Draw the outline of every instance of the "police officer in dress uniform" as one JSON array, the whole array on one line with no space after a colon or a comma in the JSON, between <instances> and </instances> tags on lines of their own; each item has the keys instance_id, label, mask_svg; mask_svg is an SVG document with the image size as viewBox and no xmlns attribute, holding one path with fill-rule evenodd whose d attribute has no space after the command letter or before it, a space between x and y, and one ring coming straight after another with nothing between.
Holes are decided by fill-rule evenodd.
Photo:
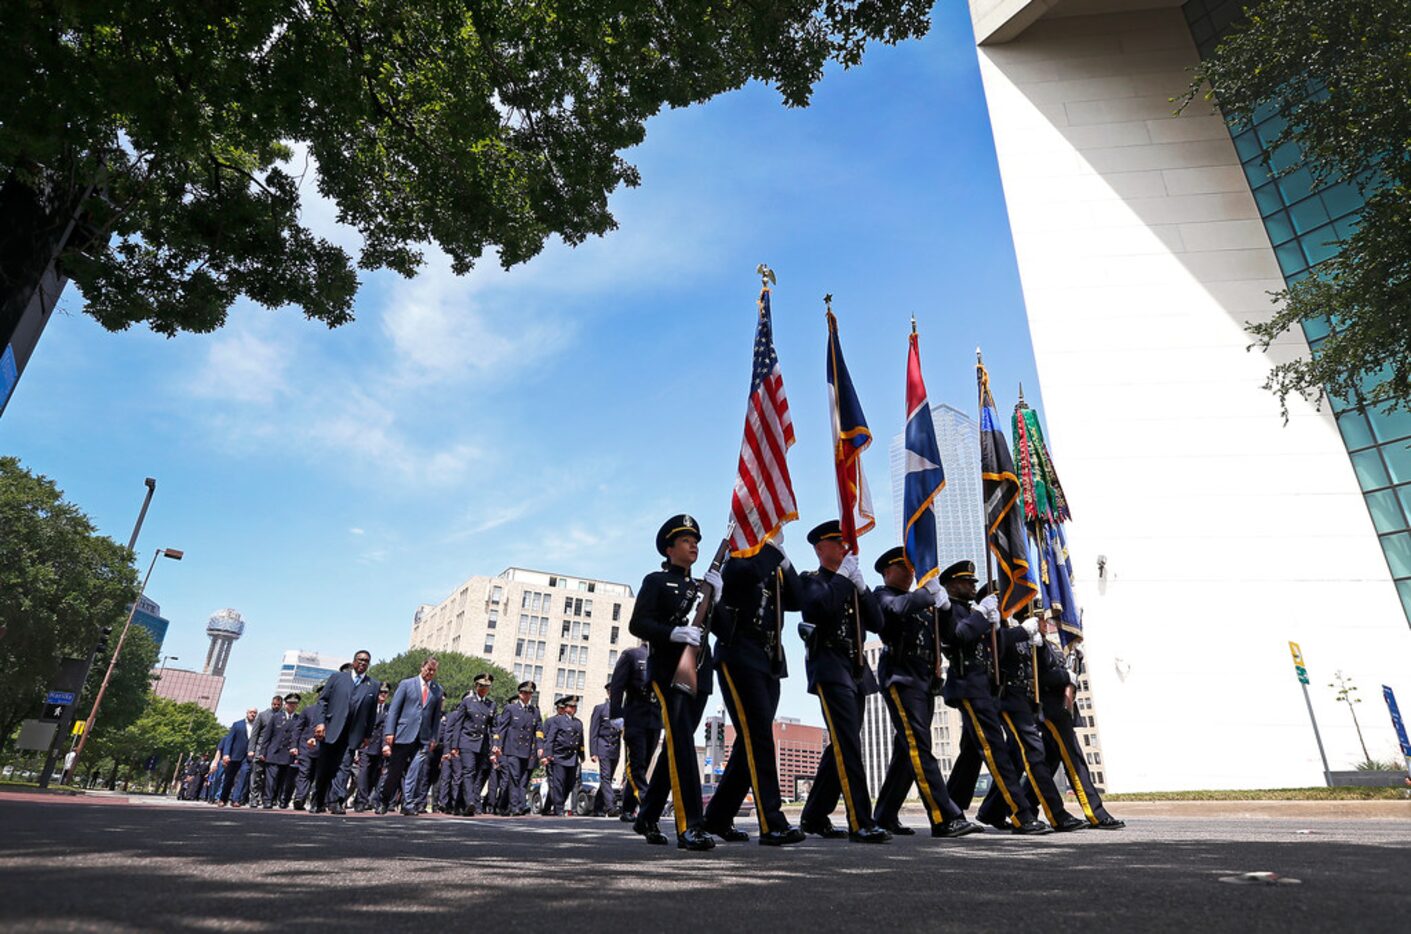
<instances>
[{"instance_id":1,"label":"police officer in dress uniform","mask_svg":"<svg viewBox=\"0 0 1411 934\"><path fill-rule=\"evenodd\" d=\"M295 766L296 775L293 796L293 806L295 810L305 810L315 793L318 762L321 746L321 742L315 734L315 721L308 710L298 711L293 719L296 723L295 730L298 742L296 747ZM321 693L325 685L321 684L316 687L316 693Z\"/></svg>"},{"instance_id":2,"label":"police officer in dress uniform","mask_svg":"<svg viewBox=\"0 0 1411 934\"><path fill-rule=\"evenodd\" d=\"M590 757L599 767L599 785L593 801L592 816L616 816L618 812L613 782L621 750L621 740L624 724L622 718L611 716L611 700L606 700L594 707L590 715L588 738ZM610 693L611 687L610 681L604 688Z\"/></svg>"},{"instance_id":3,"label":"police officer in dress uniform","mask_svg":"<svg viewBox=\"0 0 1411 934\"><path fill-rule=\"evenodd\" d=\"M513 817L530 813L527 797L528 786L536 762L541 756L543 735L541 710L531 702L538 686L528 679L518 684L518 699L507 703L496 719L492 739L492 761L499 761L504 770L500 780L508 785L508 810Z\"/></svg>"},{"instance_id":4,"label":"police officer in dress uniform","mask_svg":"<svg viewBox=\"0 0 1411 934\"><path fill-rule=\"evenodd\" d=\"M880 609L842 535L839 520L829 520L807 534L820 563L819 571L800 574L803 622L799 626L807 647L806 664L809 692L819 697L829 736L799 823L803 831L826 838L847 837L857 843L887 843L892 835L875 825L862 757L860 732L866 696L879 690L863 653L864 631L879 632L883 623ZM829 818L842 796L848 820L848 832L835 828Z\"/></svg>"},{"instance_id":5,"label":"police officer in dress uniform","mask_svg":"<svg viewBox=\"0 0 1411 934\"><path fill-rule=\"evenodd\" d=\"M949 798L932 746L931 724L942 683L941 614L950 612L950 602L935 574L920 589L912 590L914 576L903 547L898 546L884 553L873 566L886 582L874 591L883 613L882 648L877 674L886 697L888 713L895 731L892 754L884 781L878 793L873 816L876 823L893 834L912 835L914 831L898 822L900 809L914 780L917 786L935 837L959 837L979 830Z\"/></svg>"},{"instance_id":6,"label":"police officer in dress uniform","mask_svg":"<svg viewBox=\"0 0 1411 934\"><path fill-rule=\"evenodd\" d=\"M673 800L678 848L699 851L713 849L715 842L702 828L702 800L694 737L711 690L711 669L706 648L700 646L701 630L691 625L703 582L711 585L717 595L723 589L718 572L708 571L704 581L693 579L690 572L696 561L701 536L698 524L691 516L682 514L667 520L656 535L657 550L664 559L662 569L645 576L629 624L630 633L648 642L648 676L651 690L656 695L666 735L665 751L659 756L633 827L649 844L664 845L668 842L657 823L669 795ZM699 647L696 696L672 687L673 678L686 644Z\"/></svg>"},{"instance_id":7,"label":"police officer in dress uniform","mask_svg":"<svg viewBox=\"0 0 1411 934\"><path fill-rule=\"evenodd\" d=\"M490 741L496 714L496 703L488 695L494 679L489 673L480 673L475 676L473 690L468 693L453 713L456 728L448 733L448 742L451 752L450 770L452 787L459 790L460 800L456 813L463 815L474 814L480 806L480 797L489 769Z\"/></svg>"},{"instance_id":8,"label":"police officer in dress uniform","mask_svg":"<svg viewBox=\"0 0 1411 934\"><path fill-rule=\"evenodd\" d=\"M263 806L268 810L277 806L287 808L293 792L293 776L291 764L294 760L293 751L297 744L295 714L297 710L299 695L293 692L281 698L281 710L273 720L270 737L264 752Z\"/></svg>"},{"instance_id":9,"label":"police officer in dress uniform","mask_svg":"<svg viewBox=\"0 0 1411 934\"><path fill-rule=\"evenodd\" d=\"M1018 769L1005 751L1005 739L999 704L992 692L991 633L999 627L998 597L991 595L973 609L977 583L973 561L959 561L942 571L940 578L952 605L949 618L943 617L942 639L948 647L949 667L941 695L947 705L962 711L962 735L960 750L946 788L954 804L964 811L972 801L982 759L1007 809L1005 815L1014 834L1045 834L1050 832L1021 793Z\"/></svg>"},{"instance_id":10,"label":"police officer in dress uniform","mask_svg":"<svg viewBox=\"0 0 1411 934\"><path fill-rule=\"evenodd\" d=\"M1068 813L1050 771L1046 767L1043 739L1035 715L1038 709L1034 687L1034 653L1042 643L1037 621L1031 618L1027 606L1018 615L1024 619L1012 618L1002 630L1000 668L1001 674L1000 711L1008 736L1006 751L1020 777L1020 792L1026 805L1033 806L1035 802L1030 789L1037 789L1039 804L1050 826L1057 832L1068 832L1087 828L1087 822ZM992 786L977 813L978 820L1003 829L1008 812L997 787Z\"/></svg>"},{"instance_id":11,"label":"police officer in dress uniform","mask_svg":"<svg viewBox=\"0 0 1411 934\"><path fill-rule=\"evenodd\" d=\"M609 684L609 712L613 718L622 720L624 755L623 765L624 779L621 795L620 818L623 822L635 822L639 803L648 788L650 762L661 738L662 722L659 704L647 674L648 654L646 642L623 651L616 663Z\"/></svg>"},{"instance_id":12,"label":"police officer in dress uniform","mask_svg":"<svg viewBox=\"0 0 1411 934\"><path fill-rule=\"evenodd\" d=\"M1070 686L1076 690L1081 674L1083 658L1080 647L1075 646L1066 665L1053 643L1046 638L1039 648L1040 690L1044 717L1041 725L1047 771L1051 776L1063 768L1089 826L1097 829L1116 830L1126 827L1124 822L1111 816L1105 808L1087 767L1083 750L1076 735L1074 714L1068 707L1068 690ZM1056 634L1057 626L1048 618L1040 621L1041 631L1050 636ZM1033 790L1026 784L1026 789L1032 802Z\"/></svg>"},{"instance_id":13,"label":"police officer in dress uniform","mask_svg":"<svg viewBox=\"0 0 1411 934\"><path fill-rule=\"evenodd\" d=\"M574 695L568 695L555 700L556 714L545 722L541 762L546 767L548 791L548 814L555 816L574 813L573 797L579 768L585 756L583 723L576 717L578 698Z\"/></svg>"},{"instance_id":14,"label":"police officer in dress uniform","mask_svg":"<svg viewBox=\"0 0 1411 934\"><path fill-rule=\"evenodd\" d=\"M784 613L800 610L801 586L798 574L783 550L783 534L781 530L752 556L730 558L722 568L723 589L714 616L714 662L719 675L724 700L736 732L727 765L705 812L705 830L727 841L748 841L748 834L733 824L747 792L753 789L761 845L779 846L802 842L807 836L783 815L773 731L773 722L787 670L782 639Z\"/></svg>"},{"instance_id":15,"label":"police officer in dress uniform","mask_svg":"<svg viewBox=\"0 0 1411 934\"><path fill-rule=\"evenodd\" d=\"M382 748L379 739L384 736L386 713L390 692L390 683L384 682L379 686L374 714L373 728L370 736L375 739L359 750L358 757L354 811L363 812L374 806L373 801L386 759L382 754Z\"/></svg>"}]
</instances>

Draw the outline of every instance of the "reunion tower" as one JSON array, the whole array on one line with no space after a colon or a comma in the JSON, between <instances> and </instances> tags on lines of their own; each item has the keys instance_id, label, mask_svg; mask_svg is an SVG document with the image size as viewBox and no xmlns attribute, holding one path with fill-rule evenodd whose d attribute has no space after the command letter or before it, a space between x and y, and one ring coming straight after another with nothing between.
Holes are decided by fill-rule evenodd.
<instances>
[{"instance_id":1,"label":"reunion tower","mask_svg":"<svg viewBox=\"0 0 1411 934\"><path fill-rule=\"evenodd\" d=\"M232 644L243 635L245 624L239 612L228 608L217 611L209 619L206 630L211 640L203 672L224 678Z\"/></svg>"}]
</instances>

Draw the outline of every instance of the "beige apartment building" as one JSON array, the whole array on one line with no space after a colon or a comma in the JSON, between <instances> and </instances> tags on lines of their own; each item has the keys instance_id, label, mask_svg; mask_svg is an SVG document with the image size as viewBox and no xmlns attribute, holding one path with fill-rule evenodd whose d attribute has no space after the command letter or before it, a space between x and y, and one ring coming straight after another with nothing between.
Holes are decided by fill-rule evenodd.
<instances>
[{"instance_id":1,"label":"beige apartment building","mask_svg":"<svg viewBox=\"0 0 1411 934\"><path fill-rule=\"evenodd\" d=\"M512 567L493 577L471 576L438 604L418 607L412 624L410 647L481 656L514 673L515 681L534 680L539 687L541 707L549 714L553 697L567 692L584 697L578 716L586 723L592 707L606 698L603 689L622 650L637 644L626 628L636 599L631 587L625 584Z\"/></svg>"}]
</instances>

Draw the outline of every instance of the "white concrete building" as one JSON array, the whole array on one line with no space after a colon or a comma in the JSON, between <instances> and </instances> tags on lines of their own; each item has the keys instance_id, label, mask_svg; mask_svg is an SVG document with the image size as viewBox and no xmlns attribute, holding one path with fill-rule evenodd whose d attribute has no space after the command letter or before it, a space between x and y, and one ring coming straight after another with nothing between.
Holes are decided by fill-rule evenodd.
<instances>
[{"instance_id":1,"label":"white concrete building","mask_svg":"<svg viewBox=\"0 0 1411 934\"><path fill-rule=\"evenodd\" d=\"M453 651L483 657L512 672L517 680L535 680L541 693L541 706L548 708L556 694L572 693L584 697L579 716L586 724L591 708L606 697L603 689L622 650L637 644L626 628L636 599L629 585L510 567L495 577L471 577L438 604L421 606L414 615L410 647Z\"/></svg>"},{"instance_id":2,"label":"white concrete building","mask_svg":"<svg viewBox=\"0 0 1411 934\"><path fill-rule=\"evenodd\" d=\"M295 692L302 693L311 689L337 672L340 666L351 661L351 653L347 657L295 649L286 651L283 656L275 691L281 694Z\"/></svg>"},{"instance_id":3,"label":"white concrete building","mask_svg":"<svg viewBox=\"0 0 1411 934\"><path fill-rule=\"evenodd\" d=\"M970 0L979 57L1041 384L1050 443L1074 511L1069 540L1084 609L1091 682L1102 702L1106 777L1113 790L1285 787L1322 784L1322 769L1286 642L1299 641L1311 670L1314 701L1334 770L1361 759L1350 724L1322 685L1340 668L1372 695L1382 682L1411 697L1411 635L1393 577L1402 579L1411 535L1373 522L1358 479L1363 465L1344 443L1332 414L1295 402L1284 425L1275 396L1261 388L1273 363L1309 352L1304 337L1291 335L1269 355L1249 351L1245 323L1270 315L1269 294L1298 272L1275 247L1262 187L1219 116L1200 103L1178 117L1172 113L1199 55L1189 22L1210 30L1209 0L1189 11L1177 0ZM1318 261L1303 243L1304 264ZM1390 745L1368 741L1382 755Z\"/></svg>"}]
</instances>

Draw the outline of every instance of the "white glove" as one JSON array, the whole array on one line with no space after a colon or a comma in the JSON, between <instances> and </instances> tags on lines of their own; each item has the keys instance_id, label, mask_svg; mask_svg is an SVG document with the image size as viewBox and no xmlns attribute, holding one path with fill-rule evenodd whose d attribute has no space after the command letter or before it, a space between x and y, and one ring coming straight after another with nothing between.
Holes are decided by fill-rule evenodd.
<instances>
[{"instance_id":1,"label":"white glove","mask_svg":"<svg viewBox=\"0 0 1411 934\"><path fill-rule=\"evenodd\" d=\"M991 594L983 599L978 605L979 612L995 626L999 624L1000 618L997 595Z\"/></svg>"},{"instance_id":2,"label":"white glove","mask_svg":"<svg viewBox=\"0 0 1411 934\"><path fill-rule=\"evenodd\" d=\"M624 718L618 717L610 720L610 723L613 728L620 730L624 728Z\"/></svg>"},{"instance_id":3,"label":"white glove","mask_svg":"<svg viewBox=\"0 0 1411 934\"><path fill-rule=\"evenodd\" d=\"M1037 636L1039 631L1039 623L1035 620L1031 618L1026 620L1022 623L1022 627L1025 631L1031 637Z\"/></svg>"},{"instance_id":4,"label":"white glove","mask_svg":"<svg viewBox=\"0 0 1411 934\"><path fill-rule=\"evenodd\" d=\"M714 595L718 598L723 591L723 580L718 570L711 568L705 572L703 579L704 583L710 586Z\"/></svg>"},{"instance_id":5,"label":"white glove","mask_svg":"<svg viewBox=\"0 0 1411 934\"><path fill-rule=\"evenodd\" d=\"M940 610L948 610L950 607L950 601L947 592L940 586L939 581L935 578L931 578L922 588L932 596L934 606Z\"/></svg>"},{"instance_id":6,"label":"white glove","mask_svg":"<svg viewBox=\"0 0 1411 934\"><path fill-rule=\"evenodd\" d=\"M1030 637L1030 644L1034 647L1041 647L1044 643L1044 636L1038 633L1033 633Z\"/></svg>"},{"instance_id":7,"label":"white glove","mask_svg":"<svg viewBox=\"0 0 1411 934\"><path fill-rule=\"evenodd\" d=\"M848 578L859 591L865 591L868 587L859 566L856 555L849 554L843 561L838 571Z\"/></svg>"},{"instance_id":8,"label":"white glove","mask_svg":"<svg viewBox=\"0 0 1411 934\"><path fill-rule=\"evenodd\" d=\"M791 561L783 547L783 532L781 531L765 543L775 549L781 556L782 559L780 567L787 568L791 566Z\"/></svg>"},{"instance_id":9,"label":"white glove","mask_svg":"<svg viewBox=\"0 0 1411 934\"><path fill-rule=\"evenodd\" d=\"M696 646L700 646L700 630L693 626L678 626L672 629L670 637L670 641L677 643L681 643Z\"/></svg>"}]
</instances>

